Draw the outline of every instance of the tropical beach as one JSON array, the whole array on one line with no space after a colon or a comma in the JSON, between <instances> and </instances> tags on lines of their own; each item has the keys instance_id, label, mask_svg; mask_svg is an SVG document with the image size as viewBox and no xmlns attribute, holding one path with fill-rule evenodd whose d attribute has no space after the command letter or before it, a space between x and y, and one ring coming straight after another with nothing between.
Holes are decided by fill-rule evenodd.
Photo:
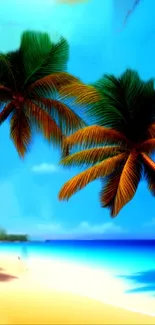
<instances>
[{"instance_id":1,"label":"tropical beach","mask_svg":"<svg viewBox=\"0 0 155 325\"><path fill-rule=\"evenodd\" d=\"M155 0L149 0L16 0L1 0L0 21L0 302L0 324L60 324L64 325L71 324L155 324L155 219L154 215L155 183L155 39Z\"/></svg>"},{"instance_id":2,"label":"tropical beach","mask_svg":"<svg viewBox=\"0 0 155 325\"><path fill-rule=\"evenodd\" d=\"M75 284L73 293L73 282L83 278L81 289L86 279L88 284L95 280L97 275L99 283L101 276L99 272L88 269L82 268L72 265L55 262L51 262L43 260L31 260L28 264L28 270L26 270L24 265L19 263L17 256L12 255L1 256L0 287L0 297L1 301L0 312L0 324L89 324L155 324L155 318L141 313L129 311L114 305L101 301L101 296L95 299L91 297L90 288L85 285L85 293L80 289L76 292L77 285ZM113 282L109 283L110 279L105 273L102 283L105 287L106 293L109 285L109 298L112 290ZM148 307L153 310L153 300L152 305ZM120 304L124 302L119 301Z\"/></svg>"}]
</instances>

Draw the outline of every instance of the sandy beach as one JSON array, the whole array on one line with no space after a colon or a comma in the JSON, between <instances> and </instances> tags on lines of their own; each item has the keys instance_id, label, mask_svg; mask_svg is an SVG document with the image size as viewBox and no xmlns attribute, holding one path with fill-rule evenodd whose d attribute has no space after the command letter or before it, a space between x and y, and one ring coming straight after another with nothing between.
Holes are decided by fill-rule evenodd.
<instances>
[{"instance_id":1,"label":"sandy beach","mask_svg":"<svg viewBox=\"0 0 155 325\"><path fill-rule=\"evenodd\" d=\"M17 255L16 257L2 256L0 260L0 324L155 324L155 317L153 317L139 313L133 312L111 305L101 302L101 301L84 296L83 291L80 295L80 289L77 295L77 290L71 292L70 286L67 290L67 283L63 288L61 279L64 279L64 283L66 283L64 277L66 272L73 271L70 266L64 265L59 271L60 263L55 263L51 264L39 261L31 261L26 264L18 260ZM86 270L79 268L78 273L81 272L80 277L85 275ZM71 279L71 282L77 278L74 274L74 279Z\"/></svg>"}]
</instances>

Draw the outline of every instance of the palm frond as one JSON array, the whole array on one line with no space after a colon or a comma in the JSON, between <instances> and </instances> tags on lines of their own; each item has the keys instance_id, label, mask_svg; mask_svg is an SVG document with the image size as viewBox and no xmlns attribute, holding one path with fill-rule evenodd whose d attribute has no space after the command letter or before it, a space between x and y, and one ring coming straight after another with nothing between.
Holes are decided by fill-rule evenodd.
<instances>
[{"instance_id":1,"label":"palm frond","mask_svg":"<svg viewBox=\"0 0 155 325\"><path fill-rule=\"evenodd\" d=\"M54 120L58 121L58 124L65 134L68 134L69 132L73 132L82 127L86 126L86 124L83 119L79 116L71 109L66 104L62 103L58 100L51 99L39 97L40 96L36 96L36 99L39 104L40 102L43 106L49 113L54 119Z\"/></svg>"},{"instance_id":2,"label":"palm frond","mask_svg":"<svg viewBox=\"0 0 155 325\"><path fill-rule=\"evenodd\" d=\"M25 104L26 104L26 113L31 120L32 120L32 124L37 127L36 128L37 130L42 132L44 136L48 141L52 141L53 144L58 145L63 141L63 135L61 130L54 120L51 117L48 113L35 103L29 100L27 100Z\"/></svg>"},{"instance_id":3,"label":"palm frond","mask_svg":"<svg viewBox=\"0 0 155 325\"><path fill-rule=\"evenodd\" d=\"M148 187L153 196L155 196L155 164L152 160L151 158L147 157L147 155L143 154L142 153L143 160L144 172L144 176L148 184Z\"/></svg>"},{"instance_id":4,"label":"palm frond","mask_svg":"<svg viewBox=\"0 0 155 325\"><path fill-rule=\"evenodd\" d=\"M74 177L66 183L64 185L60 191L59 194L59 199L62 200L67 200L74 194L78 191L82 189L88 184L93 181L101 177L104 177L108 175L114 171L119 165L123 161L128 157L125 153L121 153L111 158L108 158L92 167L88 168L87 170L82 172Z\"/></svg>"},{"instance_id":5,"label":"palm frond","mask_svg":"<svg viewBox=\"0 0 155 325\"><path fill-rule=\"evenodd\" d=\"M62 38L56 43L52 42L48 34L46 33L30 31L27 31L22 34L21 41L20 50L22 54L25 71L26 78L25 85L30 84L36 80L54 73L66 70L68 58L69 58L69 46L66 40Z\"/></svg>"},{"instance_id":6,"label":"palm frond","mask_svg":"<svg viewBox=\"0 0 155 325\"><path fill-rule=\"evenodd\" d=\"M5 85L5 86L8 85L8 81L12 83L10 84L14 83L13 84L16 89L16 81L14 77L13 70L12 72L12 67L10 62L8 53L6 54L0 53L0 84Z\"/></svg>"},{"instance_id":7,"label":"palm frond","mask_svg":"<svg viewBox=\"0 0 155 325\"><path fill-rule=\"evenodd\" d=\"M61 164L64 166L70 167L71 166L86 166L98 163L105 159L109 157L109 156L112 157L121 153L121 149L120 146L107 146L103 147L100 147L88 149L78 152L77 152L66 157L61 160Z\"/></svg>"},{"instance_id":8,"label":"palm frond","mask_svg":"<svg viewBox=\"0 0 155 325\"><path fill-rule=\"evenodd\" d=\"M98 81L93 85L99 93L102 99L97 103L93 104L88 110L88 114L93 117L93 123L113 128L125 134L131 141L135 141L140 142L142 135L144 135L149 124L153 121L155 102L155 98L152 79L146 82L141 80L137 72L127 69L123 75L118 78L112 75L105 75Z\"/></svg>"},{"instance_id":9,"label":"palm frond","mask_svg":"<svg viewBox=\"0 0 155 325\"><path fill-rule=\"evenodd\" d=\"M136 71L129 69L127 69L121 76L119 79L119 81L122 87L125 91L125 95L129 108L132 108L132 106L139 95L141 95L144 89L145 85L145 83L140 79L139 75Z\"/></svg>"},{"instance_id":10,"label":"palm frond","mask_svg":"<svg viewBox=\"0 0 155 325\"><path fill-rule=\"evenodd\" d=\"M108 176L104 182L103 187L100 193L100 199L101 205L104 209L106 207L110 208L110 210L112 213L114 201L117 191L120 180L120 179L122 172L123 166L118 166L120 167L113 172L113 173Z\"/></svg>"},{"instance_id":11,"label":"palm frond","mask_svg":"<svg viewBox=\"0 0 155 325\"><path fill-rule=\"evenodd\" d=\"M78 82L78 79L75 77L66 72L58 72L44 77L40 79L38 79L27 88L26 94L39 95L43 96L44 93L52 93L52 91L59 91L60 87L61 87L69 83L76 82L74 81Z\"/></svg>"},{"instance_id":12,"label":"palm frond","mask_svg":"<svg viewBox=\"0 0 155 325\"><path fill-rule=\"evenodd\" d=\"M29 118L20 110L18 111L16 110L13 114L10 121L10 136L12 139L19 155L23 158L29 149L29 145L30 147L32 137L31 132L31 127Z\"/></svg>"},{"instance_id":13,"label":"palm frond","mask_svg":"<svg viewBox=\"0 0 155 325\"><path fill-rule=\"evenodd\" d=\"M142 158L144 163L145 164L155 172L155 162L149 157L144 153L141 153Z\"/></svg>"},{"instance_id":14,"label":"palm frond","mask_svg":"<svg viewBox=\"0 0 155 325\"><path fill-rule=\"evenodd\" d=\"M125 95L121 85L119 79L112 75L104 75L103 77L93 84L95 89L97 90L100 95L101 100L96 103L91 107L88 110L88 114L94 116L94 120L95 120L97 124L105 126L114 128L117 130L122 130L127 128L127 121L128 113L126 108L127 104L125 99Z\"/></svg>"},{"instance_id":15,"label":"palm frond","mask_svg":"<svg viewBox=\"0 0 155 325\"><path fill-rule=\"evenodd\" d=\"M88 148L92 146L102 145L107 144L121 144L125 146L129 146L131 144L130 143L126 137L121 133L115 130L101 126L97 125L92 125L94 126L88 126L82 129L77 131L71 135L66 138L64 142L64 149L69 147L70 149L75 145L79 145L84 148Z\"/></svg>"},{"instance_id":16,"label":"palm frond","mask_svg":"<svg viewBox=\"0 0 155 325\"><path fill-rule=\"evenodd\" d=\"M155 138L155 122L151 123L148 127L147 132L147 136L148 140L150 138Z\"/></svg>"},{"instance_id":17,"label":"palm frond","mask_svg":"<svg viewBox=\"0 0 155 325\"><path fill-rule=\"evenodd\" d=\"M62 84L62 86L59 91L59 92L63 99L70 98L74 98L75 96L75 103L84 105L85 104L87 105L92 104L97 102L101 99L100 95L93 86L83 84L75 81L68 85L68 84L64 86Z\"/></svg>"},{"instance_id":18,"label":"palm frond","mask_svg":"<svg viewBox=\"0 0 155 325\"><path fill-rule=\"evenodd\" d=\"M149 155L153 153L155 150L155 138L150 138L152 139L149 139L141 143L138 147L139 151L145 152L144 153Z\"/></svg>"},{"instance_id":19,"label":"palm frond","mask_svg":"<svg viewBox=\"0 0 155 325\"><path fill-rule=\"evenodd\" d=\"M117 78L113 75L104 75L102 79L95 83L95 87L100 90L101 93L103 98L107 99L107 103L111 104L113 106L118 109L118 110L122 115L123 116L128 119L131 115L133 112L132 113L133 106L144 90L145 84L140 78L137 72L133 70L129 69L128 69L118 78Z\"/></svg>"},{"instance_id":20,"label":"palm frond","mask_svg":"<svg viewBox=\"0 0 155 325\"><path fill-rule=\"evenodd\" d=\"M0 113L0 124L4 122L12 112L14 110L14 106L13 102L9 102L6 106L5 105L3 109Z\"/></svg>"},{"instance_id":21,"label":"palm frond","mask_svg":"<svg viewBox=\"0 0 155 325\"><path fill-rule=\"evenodd\" d=\"M123 133L125 133L126 127L127 129L127 124L125 119L124 117L116 107L111 105L109 101L108 104L105 99L104 99L96 103L95 103L91 106L87 108L87 115L91 122L91 124L97 124L105 127L112 128Z\"/></svg>"},{"instance_id":22,"label":"palm frond","mask_svg":"<svg viewBox=\"0 0 155 325\"><path fill-rule=\"evenodd\" d=\"M136 191L141 178L142 172L142 168L141 161L137 159L139 158L137 153L132 151L129 155L127 160L122 171L117 191L114 202L112 211L111 213L112 217L115 217L124 206L125 205L132 199L135 194Z\"/></svg>"}]
</instances>

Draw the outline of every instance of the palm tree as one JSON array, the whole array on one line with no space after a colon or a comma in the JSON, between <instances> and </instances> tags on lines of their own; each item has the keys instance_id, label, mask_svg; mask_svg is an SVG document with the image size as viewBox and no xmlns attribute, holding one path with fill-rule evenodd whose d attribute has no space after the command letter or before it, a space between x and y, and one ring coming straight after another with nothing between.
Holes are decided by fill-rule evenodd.
<instances>
[{"instance_id":1,"label":"palm tree","mask_svg":"<svg viewBox=\"0 0 155 325\"><path fill-rule=\"evenodd\" d=\"M20 156L23 157L28 150L31 143L34 127L44 135L47 140L51 141L56 145L61 144L64 135L68 132L74 131L85 125L84 121L67 105L62 102L58 96L57 92L59 87L74 81L78 83L78 79L74 77L65 71L68 59L69 45L63 37L56 43L51 42L48 34L28 31L23 33L19 49L15 51L0 55L0 124L10 117L10 135Z\"/></svg>"},{"instance_id":2,"label":"palm tree","mask_svg":"<svg viewBox=\"0 0 155 325\"><path fill-rule=\"evenodd\" d=\"M112 217L116 216L125 204L126 204L132 199L143 176L145 176L151 193L155 196L155 162L150 158L155 149L155 97L154 84L153 80L145 82L140 79L137 73L131 70L128 70L119 78L109 75L104 77L96 83L95 88L100 97L99 102L89 108L89 114L91 113L98 123L95 125L85 127L68 136L64 142L64 156L61 162L62 166L89 166L89 168L83 171L74 177L65 184L60 191L59 196L59 200L67 200L75 193L83 188L91 182L99 178L102 180L102 189L100 195L100 199L102 207L109 207ZM77 147L82 149L80 151L72 153L72 149ZM65 88L62 93L67 93ZM79 101L78 95L76 100ZM79 100L82 101L82 96Z\"/></svg>"}]
</instances>

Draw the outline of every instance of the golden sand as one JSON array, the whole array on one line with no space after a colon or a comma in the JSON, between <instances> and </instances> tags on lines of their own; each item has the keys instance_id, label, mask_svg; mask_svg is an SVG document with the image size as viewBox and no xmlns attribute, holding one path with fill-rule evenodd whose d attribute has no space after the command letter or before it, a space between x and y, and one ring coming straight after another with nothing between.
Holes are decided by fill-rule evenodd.
<instances>
[{"instance_id":1,"label":"golden sand","mask_svg":"<svg viewBox=\"0 0 155 325\"><path fill-rule=\"evenodd\" d=\"M7 258L3 259L1 258L0 268L1 266L0 275L0 324L155 324L155 317L152 317L129 311L99 302L95 300L71 293L57 291L49 286L43 287L43 285L39 286L37 281L34 281L34 274L32 277L32 264L30 269L27 272L24 264L16 259ZM39 269L35 263L34 267L37 279L44 276L43 271ZM46 281L47 280L47 273L46 276Z\"/></svg>"}]
</instances>

